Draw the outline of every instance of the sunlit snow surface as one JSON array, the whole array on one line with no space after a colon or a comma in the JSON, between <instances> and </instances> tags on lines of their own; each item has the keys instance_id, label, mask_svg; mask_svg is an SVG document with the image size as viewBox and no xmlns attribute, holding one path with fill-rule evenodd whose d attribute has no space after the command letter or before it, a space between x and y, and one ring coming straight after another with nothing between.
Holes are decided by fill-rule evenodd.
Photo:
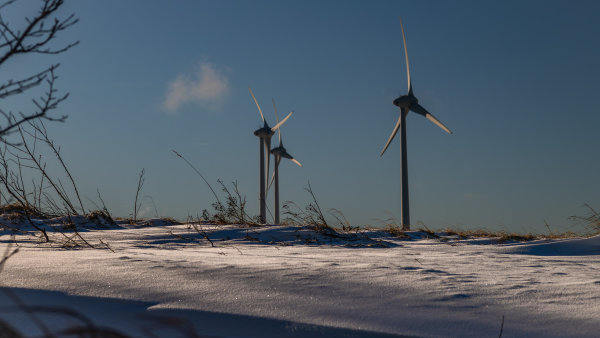
<instances>
[{"instance_id":1,"label":"sunlit snow surface","mask_svg":"<svg viewBox=\"0 0 600 338\"><path fill-rule=\"evenodd\" d=\"M318 233L309 228L277 226L264 227L210 226L169 225L159 221L150 221L143 225L79 225L82 237L94 246L106 242L111 249L62 249L57 242L66 242L66 237L52 231L51 221L40 221L56 242L43 245L31 234L17 234L15 238L21 250L7 261L1 274L0 319L27 335L42 335L40 328L24 310L33 306L35 317L52 331L74 326L79 320L58 311L69 309L90 319L95 325L137 337L215 336L220 337L274 337L453 336L492 337L499 336L504 316L503 337L527 336L532 337L564 336L597 337L600 330L600 237L501 244L489 239L426 238L423 233L410 233L412 240L394 238L385 232L371 231L340 235ZM3 251L12 240L11 231L5 230L1 238Z\"/></svg>"}]
</instances>

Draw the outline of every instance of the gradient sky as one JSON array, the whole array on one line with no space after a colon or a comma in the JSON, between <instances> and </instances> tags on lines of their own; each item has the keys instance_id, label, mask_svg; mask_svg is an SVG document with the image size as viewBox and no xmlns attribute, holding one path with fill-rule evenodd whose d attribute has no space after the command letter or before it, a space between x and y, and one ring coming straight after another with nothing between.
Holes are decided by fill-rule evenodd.
<instances>
[{"instance_id":1,"label":"gradient sky","mask_svg":"<svg viewBox=\"0 0 600 338\"><path fill-rule=\"evenodd\" d=\"M71 95L58 112L70 115L67 123L48 125L84 195L95 200L97 187L113 214L127 217L132 211L139 170L146 168L146 181L141 195L152 197L159 215L183 219L208 207L213 197L204 183L171 149L179 151L212 182L237 180L252 214L258 213L258 140L252 132L260 126L260 117L247 89L251 85L271 125L275 119L270 98L276 99L280 113L295 112L282 129L286 148L305 166L300 168L285 160L280 167L281 199L304 205L310 196L303 190L309 180L323 208L339 208L354 225L380 225L378 220L400 215L400 143L396 139L382 158L378 157L400 113L391 101L407 91L401 31L398 17L402 17L406 34L413 86L420 103L455 132L451 136L421 116L412 113L407 117L411 219L433 228L454 227L520 231L545 231L545 221L557 230L570 229L569 216L586 214L583 202L600 209L599 103L600 3L596 1L102 1L69 1L61 13L75 13L81 21L62 35L61 41L81 40L78 46L63 55L26 57L10 65L12 73L61 61L59 88ZM156 216L150 198L144 198L144 216ZM16 10L11 21L20 20Z\"/></svg>"}]
</instances>

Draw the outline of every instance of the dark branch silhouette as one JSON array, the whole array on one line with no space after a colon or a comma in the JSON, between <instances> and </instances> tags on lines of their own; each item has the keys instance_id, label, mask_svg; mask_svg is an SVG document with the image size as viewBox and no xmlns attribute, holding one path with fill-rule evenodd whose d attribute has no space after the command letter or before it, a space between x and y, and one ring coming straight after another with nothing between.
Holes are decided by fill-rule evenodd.
<instances>
[{"instance_id":1,"label":"dark branch silhouette","mask_svg":"<svg viewBox=\"0 0 600 338\"><path fill-rule=\"evenodd\" d=\"M58 149L54 145L48 136L42 121L64 122L67 116L54 114L59 105L68 98L68 93L59 93L56 87L58 63L51 63L45 68L27 67L26 73L14 75L10 66L14 61L37 55L61 54L79 43L54 43L61 33L78 22L73 14L63 16L59 13L64 4L64 0L38 0L39 7L30 15L20 18L11 13L9 22L7 13L19 1L15 0L0 1L0 72L9 73L17 79L0 76L0 186L0 195L6 203L13 200L20 206L30 224L42 233L45 241L49 241L46 231L35 224L30 217L41 215L43 199L49 208L56 211L65 210L69 215L84 211L77 189L71 176L67 171L69 179L73 185L79 204L80 211L71 202L60 180L50 177L46 170L46 164L42 156L37 150L38 143L46 144L50 147L62 166L66 170ZM41 174L39 182L32 180L30 184L25 176L31 173ZM11 103L22 101L32 103L14 108ZM55 200L50 193L58 195L59 199Z\"/></svg>"},{"instance_id":2,"label":"dark branch silhouette","mask_svg":"<svg viewBox=\"0 0 600 338\"><path fill-rule=\"evenodd\" d=\"M24 18L24 27L16 27L4 19L3 11L16 2L16 0L10 0L0 4L0 69L1 71L8 61L25 54L59 54L78 44L78 41L66 45L56 46L52 43L61 32L79 22L73 14L61 18L57 13L63 4L65 0L43 0L38 11L32 16ZM6 142L6 136L12 132L23 123L38 119L43 119L51 121L64 121L66 116L52 117L49 113L57 108L59 104L67 98L68 94L58 94L55 84L57 79L56 70L60 64L53 64L44 69L24 76L20 79L10 79L0 85L0 100L16 95L26 94L30 90L45 84L47 88L42 96L38 98L32 98L33 108L27 112L20 111L16 112L6 110L0 106L0 114L4 119L0 124L0 140Z\"/></svg>"}]
</instances>

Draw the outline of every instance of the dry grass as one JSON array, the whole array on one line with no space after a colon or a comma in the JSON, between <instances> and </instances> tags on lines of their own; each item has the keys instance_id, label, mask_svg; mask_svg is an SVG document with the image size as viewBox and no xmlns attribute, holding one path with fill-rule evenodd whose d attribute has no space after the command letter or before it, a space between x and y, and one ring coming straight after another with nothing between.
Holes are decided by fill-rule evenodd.
<instances>
[{"instance_id":1,"label":"dry grass","mask_svg":"<svg viewBox=\"0 0 600 338\"><path fill-rule=\"evenodd\" d=\"M49 215L43 212L37 208L31 205L26 205L24 206L19 203L11 203L0 206L0 214L7 218L11 220L16 220L20 221L25 219L27 214L28 216L38 218L45 219L49 217L56 216L54 215Z\"/></svg>"},{"instance_id":2,"label":"dry grass","mask_svg":"<svg viewBox=\"0 0 600 338\"><path fill-rule=\"evenodd\" d=\"M510 233L503 231L491 231L483 229L467 230L462 230L447 228L441 231L445 236L457 236L464 239L473 238L496 238L499 242L516 241L530 241L548 237L542 235L534 234L530 233L526 234Z\"/></svg>"},{"instance_id":3,"label":"dry grass","mask_svg":"<svg viewBox=\"0 0 600 338\"><path fill-rule=\"evenodd\" d=\"M498 242L502 243L505 242L514 241L523 242L535 240L542 238L538 235L532 234L531 233L522 235L520 234L513 233L499 232Z\"/></svg>"},{"instance_id":4,"label":"dry grass","mask_svg":"<svg viewBox=\"0 0 600 338\"><path fill-rule=\"evenodd\" d=\"M416 230L427 234L428 237L433 238L440 238L440 236L434 231L430 229L422 222L417 222L417 225L420 227Z\"/></svg>"},{"instance_id":5,"label":"dry grass","mask_svg":"<svg viewBox=\"0 0 600 338\"><path fill-rule=\"evenodd\" d=\"M282 205L283 214L287 216L287 220L286 221L293 225L310 227L315 231L322 234L335 237L339 237L339 233L328 223L309 182L305 190L310 194L312 201L307 204L303 209L293 202L287 201ZM341 225L343 229L354 229L339 210L333 209L332 214Z\"/></svg>"},{"instance_id":6,"label":"dry grass","mask_svg":"<svg viewBox=\"0 0 600 338\"><path fill-rule=\"evenodd\" d=\"M515 233L511 233L503 231L491 231L483 229L465 230L449 228L446 228L439 233L445 236L457 236L462 239L475 238L496 238L499 242L516 241L523 242L544 239L561 239L577 237L582 235L570 231L558 233L553 231L549 234L541 234L529 233L525 234Z\"/></svg>"},{"instance_id":7,"label":"dry grass","mask_svg":"<svg viewBox=\"0 0 600 338\"><path fill-rule=\"evenodd\" d=\"M240 192L237 181L231 183L232 187L231 189L220 179L216 181L220 184L222 192L225 194L225 203L222 203L220 199L215 195L217 199L212 205L213 209L212 213L205 209L203 210L201 218L204 222L206 222L218 225L235 224L249 226L255 226L259 225L258 216L253 217L248 215L246 207L246 196Z\"/></svg>"},{"instance_id":8,"label":"dry grass","mask_svg":"<svg viewBox=\"0 0 600 338\"><path fill-rule=\"evenodd\" d=\"M86 217L92 222L101 225L105 224L112 225L116 225L116 223L108 212L104 210L96 210L87 214Z\"/></svg>"},{"instance_id":9,"label":"dry grass","mask_svg":"<svg viewBox=\"0 0 600 338\"><path fill-rule=\"evenodd\" d=\"M404 239L410 239L410 237L406 234L402 228L395 224L388 224L385 229L386 232L395 237L401 238Z\"/></svg>"}]
</instances>

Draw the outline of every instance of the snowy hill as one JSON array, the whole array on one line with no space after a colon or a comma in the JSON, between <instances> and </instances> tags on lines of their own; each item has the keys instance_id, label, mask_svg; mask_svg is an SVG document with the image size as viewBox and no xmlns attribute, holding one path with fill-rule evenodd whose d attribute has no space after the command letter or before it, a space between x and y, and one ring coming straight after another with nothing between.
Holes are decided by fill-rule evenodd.
<instances>
[{"instance_id":1,"label":"snowy hill","mask_svg":"<svg viewBox=\"0 0 600 338\"><path fill-rule=\"evenodd\" d=\"M500 335L538 337L561 336L597 337L600 325L600 237L501 244L489 239L427 238L427 234L414 232L407 234L413 239L400 239L378 230L341 233L307 227L275 226L252 227L178 224L157 220L150 220L133 225L122 222L113 223L79 218L68 221L62 219L36 220L38 226L44 227L54 242L42 244L26 223L2 218L5 228L0 238L3 248L17 242L20 251L8 259L0 276L5 296L0 297L0 320L30 337L44 334L41 323L50 331L87 327L104 328L133 337L194 337L338 337L437 336L476 337ZM84 240L97 248L73 247ZM74 234L73 229L80 229L81 239Z\"/></svg>"}]
</instances>

